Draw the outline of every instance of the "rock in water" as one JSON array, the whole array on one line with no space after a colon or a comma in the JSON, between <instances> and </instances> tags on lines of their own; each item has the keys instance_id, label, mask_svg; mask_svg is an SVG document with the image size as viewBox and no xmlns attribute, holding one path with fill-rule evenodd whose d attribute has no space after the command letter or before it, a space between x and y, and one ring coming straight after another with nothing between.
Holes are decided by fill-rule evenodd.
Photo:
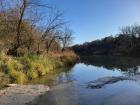
<instances>
[{"instance_id":1,"label":"rock in water","mask_svg":"<svg viewBox=\"0 0 140 105\"><path fill-rule=\"evenodd\" d=\"M117 77L106 77L100 78L94 81L89 82L87 87L89 88L96 89L101 88L106 85L108 84L112 84L118 82L119 81L126 80L130 80L130 78L121 76Z\"/></svg>"}]
</instances>

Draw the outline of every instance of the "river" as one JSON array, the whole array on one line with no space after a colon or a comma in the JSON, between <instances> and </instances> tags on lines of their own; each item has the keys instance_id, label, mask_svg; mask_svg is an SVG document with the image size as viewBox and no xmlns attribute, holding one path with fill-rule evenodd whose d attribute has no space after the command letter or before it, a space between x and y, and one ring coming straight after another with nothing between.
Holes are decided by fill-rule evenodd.
<instances>
[{"instance_id":1,"label":"river","mask_svg":"<svg viewBox=\"0 0 140 105\"><path fill-rule=\"evenodd\" d=\"M37 98L28 104L29 105L140 105L139 98L140 100L140 82L136 81L127 80L121 81L111 84L105 85L104 87L97 89L88 88L87 86L88 82L93 81L100 78L108 76L130 76L139 75L140 71L140 59L138 58L126 57L121 57L101 56L94 56L92 57L82 57L80 62L79 62L73 66L73 67L62 70L56 70L57 72L50 74L42 79L36 80L32 83L38 83L38 82L51 86L51 91Z\"/></svg>"}]
</instances>

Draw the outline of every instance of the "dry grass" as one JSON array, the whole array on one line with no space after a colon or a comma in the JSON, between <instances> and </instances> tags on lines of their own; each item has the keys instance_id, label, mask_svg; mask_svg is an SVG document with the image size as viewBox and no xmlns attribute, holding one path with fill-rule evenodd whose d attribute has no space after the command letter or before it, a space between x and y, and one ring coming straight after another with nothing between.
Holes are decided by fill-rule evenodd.
<instances>
[{"instance_id":1,"label":"dry grass","mask_svg":"<svg viewBox=\"0 0 140 105\"><path fill-rule=\"evenodd\" d=\"M0 72L4 74L4 75L8 75L10 79L10 82L19 83L23 84L24 83L32 79L45 75L54 69L65 66L71 65L75 63L78 59L79 57L74 53L71 51L67 52L59 53L49 53L49 55L47 56L39 55L41 56L33 55L26 55L19 57L11 57L6 55L5 53L1 52L0 55Z\"/></svg>"}]
</instances>

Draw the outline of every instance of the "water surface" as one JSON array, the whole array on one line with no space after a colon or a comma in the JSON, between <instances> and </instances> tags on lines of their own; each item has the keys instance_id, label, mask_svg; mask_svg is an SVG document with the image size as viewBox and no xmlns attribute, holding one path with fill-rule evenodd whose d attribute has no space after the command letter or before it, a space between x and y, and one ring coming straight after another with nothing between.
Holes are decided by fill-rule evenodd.
<instances>
[{"instance_id":1,"label":"water surface","mask_svg":"<svg viewBox=\"0 0 140 105\"><path fill-rule=\"evenodd\" d=\"M82 57L80 62L75 65L71 68L69 68L62 70L55 70L58 72L53 73L42 79L38 80L37 80L33 83L37 83L41 81L40 83L43 83L52 87L51 91L46 93L47 94L43 95L36 99L32 102L33 104L42 105L140 105L140 82L133 81L129 80L122 81L112 84L106 85L102 88L98 89L94 89L88 88L87 87L88 82L93 81L99 78L101 78L107 76L126 76L139 75L140 71L140 66L139 68L140 63L140 59L136 58L128 57L115 57L96 56L92 57Z\"/></svg>"}]
</instances>

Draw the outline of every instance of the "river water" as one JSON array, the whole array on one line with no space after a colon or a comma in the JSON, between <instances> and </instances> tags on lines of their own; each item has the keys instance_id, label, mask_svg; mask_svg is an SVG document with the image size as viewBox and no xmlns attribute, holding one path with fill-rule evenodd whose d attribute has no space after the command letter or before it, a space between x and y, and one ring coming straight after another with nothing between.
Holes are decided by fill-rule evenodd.
<instances>
[{"instance_id":1,"label":"river water","mask_svg":"<svg viewBox=\"0 0 140 105\"><path fill-rule=\"evenodd\" d=\"M106 85L103 87L99 89L95 89L89 88L87 86L88 82L93 81L100 78L108 76L130 76L139 75L140 71L140 59L136 58L128 57L122 57L98 56L94 56L92 57L82 57L80 62L74 65L74 66L70 68L66 68L63 70L59 70L52 74L47 76L42 79L34 81L34 83L38 83L38 82L51 86L51 91L45 94L34 100L29 104L32 105L140 105L140 82L136 81L126 80L111 84Z\"/></svg>"}]
</instances>

